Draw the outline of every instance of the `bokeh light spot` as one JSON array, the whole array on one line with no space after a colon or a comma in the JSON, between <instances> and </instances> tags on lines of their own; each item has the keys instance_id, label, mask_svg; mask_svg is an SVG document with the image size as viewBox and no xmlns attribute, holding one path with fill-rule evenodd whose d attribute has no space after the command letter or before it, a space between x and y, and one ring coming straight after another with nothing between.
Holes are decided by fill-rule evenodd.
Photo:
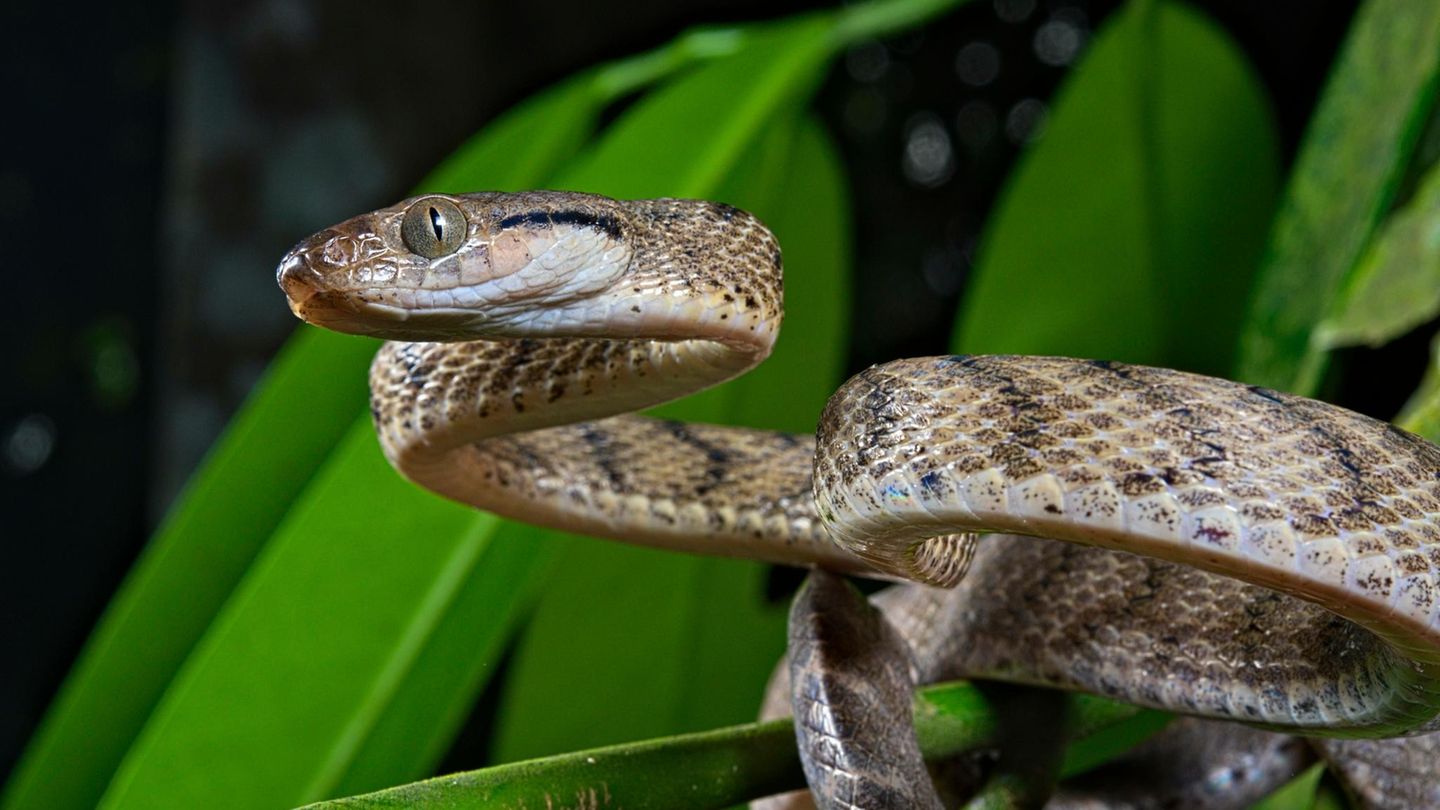
<instances>
[{"instance_id":1,"label":"bokeh light spot","mask_svg":"<svg viewBox=\"0 0 1440 810\"><path fill-rule=\"evenodd\" d=\"M931 113L921 113L912 118L907 124L902 165L905 175L911 182L924 187L935 187L947 181L954 170L954 159L950 137L939 117Z\"/></svg>"},{"instance_id":2,"label":"bokeh light spot","mask_svg":"<svg viewBox=\"0 0 1440 810\"><path fill-rule=\"evenodd\" d=\"M1040 61L1050 66L1061 67L1069 65L1078 56L1085 42L1085 33L1082 27L1064 16L1057 14L1037 29L1032 42L1033 50Z\"/></svg>"},{"instance_id":3,"label":"bokeh light spot","mask_svg":"<svg viewBox=\"0 0 1440 810\"><path fill-rule=\"evenodd\" d=\"M51 456L56 442L56 427L54 421L42 414L30 414L15 423L4 439L3 452L6 467L15 475L26 475L34 472L44 466Z\"/></svg>"}]
</instances>

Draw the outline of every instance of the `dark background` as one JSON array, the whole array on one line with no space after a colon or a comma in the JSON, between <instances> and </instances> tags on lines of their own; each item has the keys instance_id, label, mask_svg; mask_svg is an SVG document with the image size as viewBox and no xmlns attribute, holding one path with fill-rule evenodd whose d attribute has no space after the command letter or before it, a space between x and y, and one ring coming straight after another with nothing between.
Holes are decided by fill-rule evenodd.
<instances>
[{"instance_id":1,"label":"dark background","mask_svg":"<svg viewBox=\"0 0 1440 810\"><path fill-rule=\"evenodd\" d=\"M251 0L231 4L144 3L81 7L60 3L8 2L0 12L6 100L0 172L0 265L7 295L0 368L0 538L0 774L7 773L105 603L179 488L295 324L273 282L273 267L285 248L315 229L401 197L428 168L505 107L581 67L654 47L690 24L779 17L820 3L718 2L362 3L325 0ZM1045 103L1093 30L1120 4L1103 0L978 0L915 33L858 47L835 65L819 97L819 109L845 156L856 206L858 285L850 365L943 351L980 226L1021 145L1042 134ZM1253 60L1275 106L1287 165L1355 5L1351 2L1197 2L1230 32ZM1352 406L1388 418L1399 401L1351 401ZM1423 340L1410 339L1401 351L1423 357Z\"/></svg>"}]
</instances>

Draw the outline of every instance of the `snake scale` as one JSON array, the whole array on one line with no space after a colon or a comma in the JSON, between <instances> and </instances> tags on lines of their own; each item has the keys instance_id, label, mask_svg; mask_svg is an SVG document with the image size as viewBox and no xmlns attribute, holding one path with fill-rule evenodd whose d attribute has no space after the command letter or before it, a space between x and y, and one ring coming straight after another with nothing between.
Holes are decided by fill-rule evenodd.
<instances>
[{"instance_id":1,"label":"snake scale","mask_svg":"<svg viewBox=\"0 0 1440 810\"><path fill-rule=\"evenodd\" d=\"M816 437L655 420L630 413L741 374L768 356L783 317L782 253L773 235L752 215L722 204L672 199L624 201L566 191L424 196L356 217L305 239L283 259L276 276L297 316L328 329L387 338L371 368L372 413L384 453L404 476L449 498L520 520L630 542L921 583L885 592L872 610L833 575L814 573L792 611L790 696L813 794L824 807L937 806L907 724L911 681L966 676L1085 690L1190 714L1327 738L1379 738L1314 743L1364 806L1440 806L1436 775L1440 697L1440 449L1389 425L1317 401L1171 370L1063 358L958 356L899 360L861 372L830 398Z\"/></svg>"}]
</instances>

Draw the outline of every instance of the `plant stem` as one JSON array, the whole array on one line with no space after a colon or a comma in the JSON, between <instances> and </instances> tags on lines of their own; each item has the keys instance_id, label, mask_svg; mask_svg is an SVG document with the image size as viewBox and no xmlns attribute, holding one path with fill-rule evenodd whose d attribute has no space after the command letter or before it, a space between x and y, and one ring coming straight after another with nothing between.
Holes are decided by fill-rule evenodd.
<instances>
[{"instance_id":1,"label":"plant stem","mask_svg":"<svg viewBox=\"0 0 1440 810\"><path fill-rule=\"evenodd\" d=\"M508 808L582 805L593 797L631 810L673 808L722 808L767 795L805 787L791 722L789 718L607 747L446 776L355 797L310 805L321 810L369 807L461 808L466 807ZM927 760L941 759L992 745L1001 721L988 699L970 683L956 682L917 689L915 704L916 735ZM1068 739L1081 740L1137 715L1138 708L1099 697L1081 695L1070 697Z\"/></svg>"}]
</instances>

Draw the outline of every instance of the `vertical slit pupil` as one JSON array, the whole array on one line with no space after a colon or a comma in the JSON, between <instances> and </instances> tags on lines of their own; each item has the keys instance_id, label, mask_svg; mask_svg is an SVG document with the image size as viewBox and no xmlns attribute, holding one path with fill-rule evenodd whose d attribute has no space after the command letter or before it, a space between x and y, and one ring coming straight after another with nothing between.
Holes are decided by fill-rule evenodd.
<instances>
[{"instance_id":1,"label":"vertical slit pupil","mask_svg":"<svg viewBox=\"0 0 1440 810\"><path fill-rule=\"evenodd\" d=\"M437 208L433 206L429 208L430 220L436 241L443 241L444 225L444 216Z\"/></svg>"}]
</instances>

